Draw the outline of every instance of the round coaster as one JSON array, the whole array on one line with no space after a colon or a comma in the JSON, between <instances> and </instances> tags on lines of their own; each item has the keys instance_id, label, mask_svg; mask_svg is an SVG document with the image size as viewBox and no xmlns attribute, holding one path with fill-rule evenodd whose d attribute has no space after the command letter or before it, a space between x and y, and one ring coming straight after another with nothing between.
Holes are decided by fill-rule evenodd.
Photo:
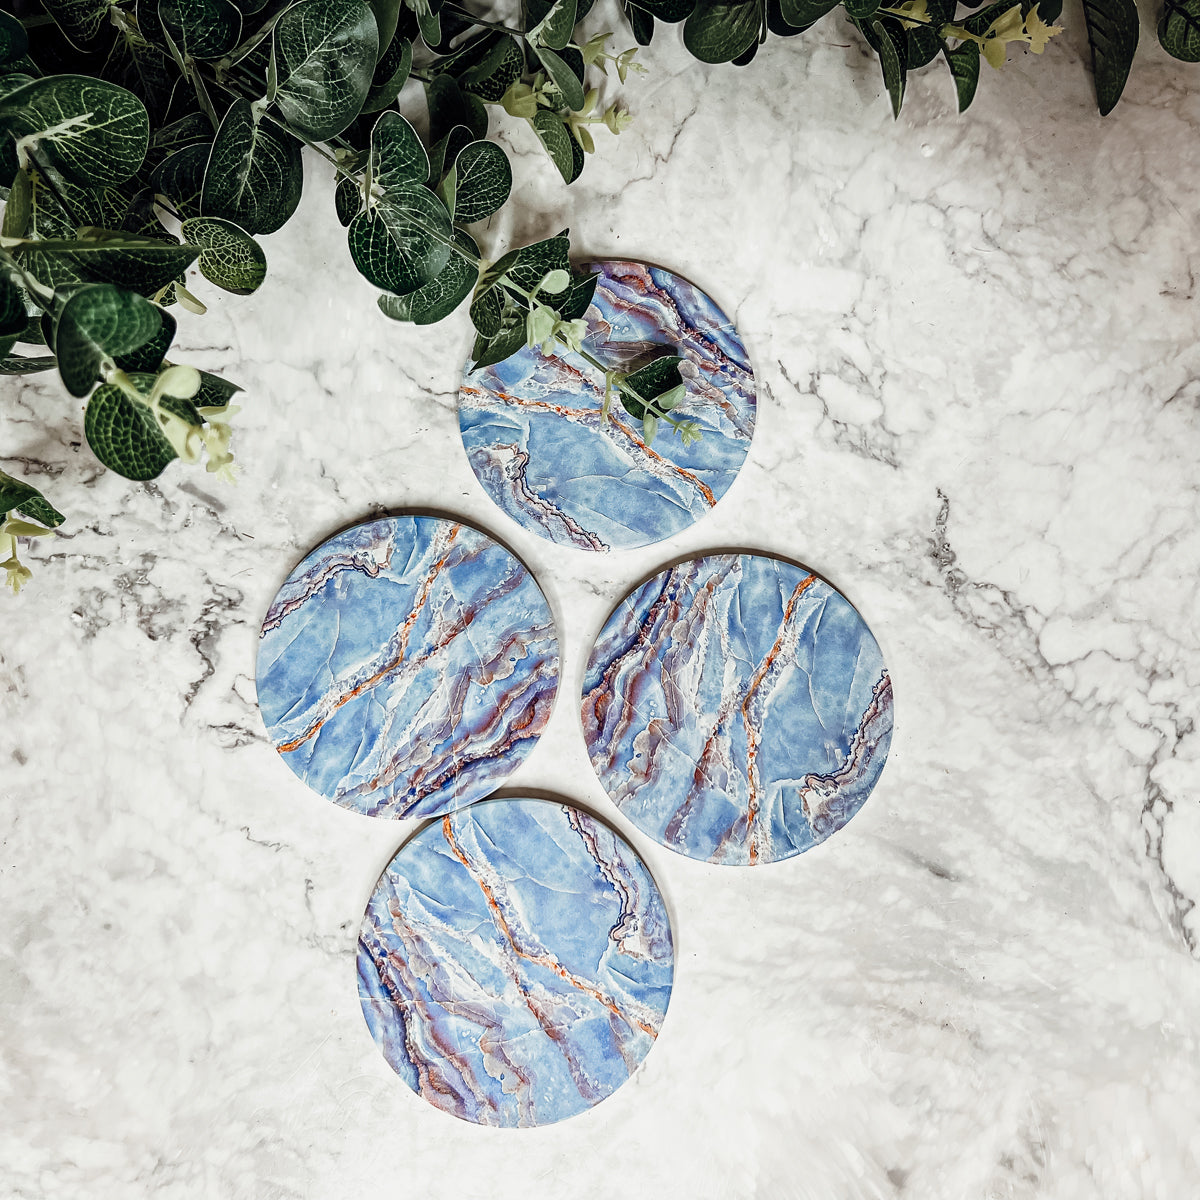
<instances>
[{"instance_id":1,"label":"round coaster","mask_svg":"<svg viewBox=\"0 0 1200 1200\"><path fill-rule=\"evenodd\" d=\"M550 358L526 348L502 363L472 373L468 362L459 395L459 427L472 469L496 504L523 527L559 544L597 551L645 546L675 534L706 514L729 488L748 454L756 416L755 380L745 349L729 319L706 294L670 271L633 262L607 261L587 265L599 275L583 348L602 362L629 372L647 363L664 345L681 357L687 399L670 414L696 423L702 436L687 447L663 420L650 447L642 439L642 425L614 400L609 419L603 419L604 374L573 352Z\"/></svg>"},{"instance_id":2,"label":"round coaster","mask_svg":"<svg viewBox=\"0 0 1200 1200\"><path fill-rule=\"evenodd\" d=\"M786 562L758 555L719 554L686 561L635 589L609 617L589 657L582 704L583 728L592 762L608 794L627 817L662 844L691 857L723 864L761 864L804 852L842 827L864 803L882 771L892 734L892 685L876 641L855 609L830 585Z\"/></svg>"},{"instance_id":3,"label":"round coaster","mask_svg":"<svg viewBox=\"0 0 1200 1200\"><path fill-rule=\"evenodd\" d=\"M360 1000L371 1034L390 1065L412 1089L437 1108L478 1124L513 1127L548 1124L579 1113L606 1098L632 1075L655 1041L667 1009L673 978L673 949L669 918L659 890L635 851L608 827L573 807L541 800L506 799L481 802L428 826L407 842L381 876L364 914L357 959Z\"/></svg>"},{"instance_id":4,"label":"round coaster","mask_svg":"<svg viewBox=\"0 0 1200 1200\"><path fill-rule=\"evenodd\" d=\"M557 685L558 649L550 607L527 568L495 540L462 523L426 516L400 516L368 522L337 535L310 553L293 571L275 597L262 626L257 668L258 701L269 736L289 767L315 791L345 807L367 815L396 818L438 815L487 795L525 760L550 716Z\"/></svg>"}]
</instances>

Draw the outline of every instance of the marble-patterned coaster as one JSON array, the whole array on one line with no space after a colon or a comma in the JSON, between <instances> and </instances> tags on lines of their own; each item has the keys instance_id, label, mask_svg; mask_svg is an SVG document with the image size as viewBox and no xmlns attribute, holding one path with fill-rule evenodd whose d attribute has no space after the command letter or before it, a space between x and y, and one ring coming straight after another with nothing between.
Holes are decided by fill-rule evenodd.
<instances>
[{"instance_id":1,"label":"marble-patterned coaster","mask_svg":"<svg viewBox=\"0 0 1200 1200\"><path fill-rule=\"evenodd\" d=\"M370 1031L387 1061L408 1085L431 1104L467 1121L505 1127L545 1125L574 1115L602 1101L628 1079L656 1041L670 999L674 958L669 918L661 894L636 852L606 825L573 807L543 800L498 799L481 802L429 825L407 842L383 873L368 904L360 933L357 964L361 1005Z\"/></svg>"},{"instance_id":2,"label":"marble-patterned coaster","mask_svg":"<svg viewBox=\"0 0 1200 1200\"><path fill-rule=\"evenodd\" d=\"M525 760L550 716L557 687L559 656L553 618L545 597L526 567L494 539L463 523L429 516L402 515L368 522L342 532L312 551L292 572L273 601L262 626L257 667L258 702L269 736L289 767L315 791L345 807L367 815L398 818L436 816L487 795Z\"/></svg>"},{"instance_id":3,"label":"marble-patterned coaster","mask_svg":"<svg viewBox=\"0 0 1200 1200\"><path fill-rule=\"evenodd\" d=\"M696 422L703 436L686 447L663 420L650 447L643 442L641 424L614 402L609 420L603 420L604 374L572 352L550 359L526 348L502 363L474 372L465 367L459 398L459 422L471 468L495 503L521 526L556 543L594 551L640 547L670 537L706 514L730 487L748 453L756 416L756 382L744 347L731 322L706 294L670 271L633 262L602 261L586 268L600 272L583 347L601 362L628 371L641 367L665 346L684 359L680 367L687 389L686 401L671 414Z\"/></svg>"},{"instance_id":4,"label":"marble-patterned coaster","mask_svg":"<svg viewBox=\"0 0 1200 1200\"><path fill-rule=\"evenodd\" d=\"M892 685L876 641L854 607L831 586L802 569L771 557L745 554L716 554L683 562L633 590L610 615L590 655L584 683L581 718L591 760L610 797L630 820L667 847L697 859L726 864L762 864L804 852L842 827L864 803L882 771L892 735Z\"/></svg>"}]
</instances>

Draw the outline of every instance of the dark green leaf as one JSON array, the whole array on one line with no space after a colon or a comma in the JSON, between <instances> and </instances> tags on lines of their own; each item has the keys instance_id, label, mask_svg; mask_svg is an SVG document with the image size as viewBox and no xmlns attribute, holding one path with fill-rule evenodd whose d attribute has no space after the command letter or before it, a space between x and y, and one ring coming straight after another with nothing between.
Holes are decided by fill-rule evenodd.
<instances>
[{"instance_id":1,"label":"dark green leaf","mask_svg":"<svg viewBox=\"0 0 1200 1200\"><path fill-rule=\"evenodd\" d=\"M151 296L180 275L197 258L198 248L126 236L114 236L101 240L77 240L45 241L34 246L22 245L14 251L20 260L35 254L44 259L59 260L73 270L75 278L87 282L110 283Z\"/></svg>"},{"instance_id":2,"label":"dark green leaf","mask_svg":"<svg viewBox=\"0 0 1200 1200\"><path fill-rule=\"evenodd\" d=\"M696 0L637 0L637 6L651 16L666 23L677 23L686 19L694 10L696 6Z\"/></svg>"},{"instance_id":3,"label":"dark green leaf","mask_svg":"<svg viewBox=\"0 0 1200 1200\"><path fill-rule=\"evenodd\" d=\"M625 384L645 400L650 401L684 383L678 368L682 359L676 356L663 356L625 378ZM621 405L636 419L644 419L647 408L622 391L618 393Z\"/></svg>"},{"instance_id":4,"label":"dark green leaf","mask_svg":"<svg viewBox=\"0 0 1200 1200\"><path fill-rule=\"evenodd\" d=\"M25 56L28 45L28 38L21 22L8 13L0 12L0 65L14 64Z\"/></svg>"},{"instance_id":5,"label":"dark green leaf","mask_svg":"<svg viewBox=\"0 0 1200 1200\"><path fill-rule=\"evenodd\" d=\"M372 183L385 190L410 184L423 183L429 178L430 168L429 159L424 147L412 126L401 114L395 111L386 111L379 116L372 131L369 164L369 171Z\"/></svg>"},{"instance_id":6,"label":"dark green leaf","mask_svg":"<svg viewBox=\"0 0 1200 1200\"><path fill-rule=\"evenodd\" d=\"M700 0L695 9L686 20L684 27L684 44L694 57L706 63L718 63L731 62L744 52L759 36L761 25L761 11L757 0Z\"/></svg>"},{"instance_id":7,"label":"dark green leaf","mask_svg":"<svg viewBox=\"0 0 1200 1200\"><path fill-rule=\"evenodd\" d=\"M505 314L503 328L493 337L477 336L472 352L472 371L503 361L521 349L526 343L525 321L522 315L514 310L508 310Z\"/></svg>"},{"instance_id":8,"label":"dark green leaf","mask_svg":"<svg viewBox=\"0 0 1200 1200\"><path fill-rule=\"evenodd\" d=\"M152 152L167 154L192 145L211 143L214 133L212 125L203 113L193 112L155 131L152 135L150 145Z\"/></svg>"},{"instance_id":9,"label":"dark green leaf","mask_svg":"<svg viewBox=\"0 0 1200 1200\"><path fill-rule=\"evenodd\" d=\"M151 183L156 193L166 196L175 210L183 217L196 215L200 210L205 175L212 152L212 144L195 144L183 148L168 156L150 175Z\"/></svg>"},{"instance_id":10,"label":"dark green leaf","mask_svg":"<svg viewBox=\"0 0 1200 1200\"><path fill-rule=\"evenodd\" d=\"M393 188L374 202L374 206L353 219L348 231L350 252L360 273L377 287L401 295L412 292L433 280L446 266L451 253L448 243L454 232L442 203L427 189L420 186L405 185Z\"/></svg>"},{"instance_id":11,"label":"dark green leaf","mask_svg":"<svg viewBox=\"0 0 1200 1200\"><path fill-rule=\"evenodd\" d=\"M980 51L978 45L972 42L964 42L955 49L951 49L943 44L943 52L952 74L956 87L959 113L966 111L975 96L980 72Z\"/></svg>"},{"instance_id":12,"label":"dark green leaf","mask_svg":"<svg viewBox=\"0 0 1200 1200\"><path fill-rule=\"evenodd\" d=\"M486 338L492 338L500 333L503 323L502 318L505 305L505 295L500 287L491 287L475 296L470 307L470 317L478 333Z\"/></svg>"},{"instance_id":13,"label":"dark green leaf","mask_svg":"<svg viewBox=\"0 0 1200 1200\"><path fill-rule=\"evenodd\" d=\"M597 273L587 273L577 274L573 273L571 285L566 293L556 298L557 306L562 320L571 320L583 318L592 301L599 277Z\"/></svg>"},{"instance_id":14,"label":"dark green leaf","mask_svg":"<svg viewBox=\"0 0 1200 1200\"><path fill-rule=\"evenodd\" d=\"M512 184L512 171L507 157L502 149L493 142L476 141L464 148L454 162L457 175L455 220L463 224L469 224L488 218L508 200Z\"/></svg>"},{"instance_id":15,"label":"dark green leaf","mask_svg":"<svg viewBox=\"0 0 1200 1200\"><path fill-rule=\"evenodd\" d=\"M1101 115L1106 115L1115 107L1123 90L1139 39L1139 18L1134 0L1084 0L1084 11L1092 57L1098 107Z\"/></svg>"},{"instance_id":16,"label":"dark green leaf","mask_svg":"<svg viewBox=\"0 0 1200 1200\"><path fill-rule=\"evenodd\" d=\"M111 31L109 0L43 0L43 6L50 14L69 42L78 50L85 51L93 50L105 40L104 35Z\"/></svg>"},{"instance_id":17,"label":"dark green leaf","mask_svg":"<svg viewBox=\"0 0 1200 1200\"><path fill-rule=\"evenodd\" d=\"M30 225L32 202L32 186L28 172L19 170L12 183L6 202L3 220L0 231L4 237L22 238Z\"/></svg>"},{"instance_id":18,"label":"dark green leaf","mask_svg":"<svg viewBox=\"0 0 1200 1200\"><path fill-rule=\"evenodd\" d=\"M241 295L249 295L259 287L265 278L267 269L266 255L250 235L234 223L221 218L201 217L185 220L181 226L181 233L186 242L200 248L198 263L200 271L209 281L230 292Z\"/></svg>"},{"instance_id":19,"label":"dark green leaf","mask_svg":"<svg viewBox=\"0 0 1200 1200\"><path fill-rule=\"evenodd\" d=\"M381 56L390 48L397 27L402 0L370 0L370 5L376 22L378 33L378 49Z\"/></svg>"},{"instance_id":20,"label":"dark green leaf","mask_svg":"<svg viewBox=\"0 0 1200 1200\"><path fill-rule=\"evenodd\" d=\"M537 31L541 45L556 51L564 49L571 40L576 23L576 0L555 0L548 13L539 20ZM535 31L530 27L530 33Z\"/></svg>"},{"instance_id":21,"label":"dark green leaf","mask_svg":"<svg viewBox=\"0 0 1200 1200\"><path fill-rule=\"evenodd\" d=\"M799 29L807 28L830 12L837 4L839 0L780 0L780 10L783 18L789 25Z\"/></svg>"},{"instance_id":22,"label":"dark green leaf","mask_svg":"<svg viewBox=\"0 0 1200 1200\"><path fill-rule=\"evenodd\" d=\"M914 26L905 30L908 68L910 72L931 63L942 50L943 43L938 31L947 22L953 21L957 7L957 0L927 0L927 14L931 24Z\"/></svg>"},{"instance_id":23,"label":"dark green leaf","mask_svg":"<svg viewBox=\"0 0 1200 1200\"><path fill-rule=\"evenodd\" d=\"M848 16L857 20L865 20L873 16L878 10L880 6L880 0L844 0L844 7Z\"/></svg>"},{"instance_id":24,"label":"dark green leaf","mask_svg":"<svg viewBox=\"0 0 1200 1200\"><path fill-rule=\"evenodd\" d=\"M378 32L372 11L365 0L302 0L279 17L273 33L278 69L278 89L275 100L289 125L313 141L324 141L342 131L359 113L369 93L378 55Z\"/></svg>"},{"instance_id":25,"label":"dark green leaf","mask_svg":"<svg viewBox=\"0 0 1200 1200\"><path fill-rule=\"evenodd\" d=\"M85 419L85 436L97 458L108 468L131 480L147 480L157 477L177 455L148 406L129 397L116 384L103 384L95 390L88 403ZM155 374L140 373L129 376L136 388L144 397L149 395L155 383ZM194 407L186 402L163 401L163 406L194 422L198 420Z\"/></svg>"},{"instance_id":26,"label":"dark green leaf","mask_svg":"<svg viewBox=\"0 0 1200 1200\"><path fill-rule=\"evenodd\" d=\"M48 503L37 488L14 478L0 471L0 516L15 511L47 527L53 528L63 524L64 516Z\"/></svg>"},{"instance_id":27,"label":"dark green leaf","mask_svg":"<svg viewBox=\"0 0 1200 1200\"><path fill-rule=\"evenodd\" d=\"M46 371L55 367L57 361L52 357L38 357L34 358L22 357L6 357L0 361L0 375L21 375Z\"/></svg>"},{"instance_id":28,"label":"dark green leaf","mask_svg":"<svg viewBox=\"0 0 1200 1200\"><path fill-rule=\"evenodd\" d=\"M200 371L201 383L200 389L192 400L193 405L198 408L222 408L228 405L234 394L243 391L241 386L204 371Z\"/></svg>"},{"instance_id":29,"label":"dark green leaf","mask_svg":"<svg viewBox=\"0 0 1200 1200\"><path fill-rule=\"evenodd\" d=\"M575 112L583 108L585 98L582 83L565 59L559 53L547 48L539 46L534 48L537 56L550 80L560 92L565 106Z\"/></svg>"},{"instance_id":30,"label":"dark green leaf","mask_svg":"<svg viewBox=\"0 0 1200 1200\"><path fill-rule=\"evenodd\" d=\"M176 320L169 312L159 309L161 323L158 333L144 344L127 353L114 355L114 361L120 369L129 373L138 372L158 372L174 339L177 328Z\"/></svg>"},{"instance_id":31,"label":"dark green leaf","mask_svg":"<svg viewBox=\"0 0 1200 1200\"><path fill-rule=\"evenodd\" d=\"M1161 46L1174 58L1187 62L1200 62L1200 0L1166 0L1158 26L1158 35Z\"/></svg>"},{"instance_id":32,"label":"dark green leaf","mask_svg":"<svg viewBox=\"0 0 1200 1200\"><path fill-rule=\"evenodd\" d=\"M420 32L423 39L428 47L437 51L442 41L442 33L440 17L437 12L427 9L417 14Z\"/></svg>"},{"instance_id":33,"label":"dark green leaf","mask_svg":"<svg viewBox=\"0 0 1200 1200\"><path fill-rule=\"evenodd\" d=\"M412 42L403 38L394 38L376 66L369 91L363 106L363 113L376 112L389 106L395 101L409 76L412 64Z\"/></svg>"},{"instance_id":34,"label":"dark green leaf","mask_svg":"<svg viewBox=\"0 0 1200 1200\"><path fill-rule=\"evenodd\" d=\"M465 92L472 93L488 101L498 101L512 83L521 78L524 70L524 55L518 43L509 35L492 31L471 43L464 50L439 63L439 69L451 72Z\"/></svg>"},{"instance_id":35,"label":"dark green leaf","mask_svg":"<svg viewBox=\"0 0 1200 1200\"><path fill-rule=\"evenodd\" d=\"M25 329L29 321L24 294L19 286L6 276L0 275L0 337L7 337L21 334Z\"/></svg>"},{"instance_id":36,"label":"dark green leaf","mask_svg":"<svg viewBox=\"0 0 1200 1200\"><path fill-rule=\"evenodd\" d=\"M162 322L159 309L139 295L108 284L80 288L65 304L56 322L54 342L60 376L68 391L74 396L83 397L102 376L102 366L115 356L132 352L151 340L160 332Z\"/></svg>"},{"instance_id":37,"label":"dark green leaf","mask_svg":"<svg viewBox=\"0 0 1200 1200\"><path fill-rule=\"evenodd\" d=\"M468 145L476 140L469 129L460 125L454 127L437 142L430 150L430 170L427 182L434 188L453 165L459 153Z\"/></svg>"},{"instance_id":38,"label":"dark green leaf","mask_svg":"<svg viewBox=\"0 0 1200 1200\"><path fill-rule=\"evenodd\" d=\"M234 101L223 119L215 140L205 174L201 202L201 213L231 220L253 235L275 232L288 220L299 203L303 181L303 171L299 143L266 124L254 122L249 101Z\"/></svg>"},{"instance_id":39,"label":"dark green leaf","mask_svg":"<svg viewBox=\"0 0 1200 1200\"><path fill-rule=\"evenodd\" d=\"M571 148L572 136L563 121L557 114L546 109L539 109L530 122L543 146L566 182L571 182L573 178L574 162L573 153Z\"/></svg>"},{"instance_id":40,"label":"dark green leaf","mask_svg":"<svg viewBox=\"0 0 1200 1200\"><path fill-rule=\"evenodd\" d=\"M242 14L230 0L158 0L158 15L166 32L183 55L200 61L218 59L236 46L240 39L242 27Z\"/></svg>"},{"instance_id":41,"label":"dark green leaf","mask_svg":"<svg viewBox=\"0 0 1200 1200\"><path fill-rule=\"evenodd\" d=\"M651 44L654 30L654 18L650 13L626 0L622 0L622 10L629 24L636 43L640 46L647 46ZM695 4L689 4L689 12Z\"/></svg>"},{"instance_id":42,"label":"dark green leaf","mask_svg":"<svg viewBox=\"0 0 1200 1200\"><path fill-rule=\"evenodd\" d=\"M902 26L893 18L872 21L870 27L875 34L884 81L892 104L894 118L899 115L903 101L907 70L907 43Z\"/></svg>"},{"instance_id":43,"label":"dark green leaf","mask_svg":"<svg viewBox=\"0 0 1200 1200\"><path fill-rule=\"evenodd\" d=\"M486 109L478 97L462 92L456 80L447 75L438 75L431 80L426 89L430 126L430 139L434 144L440 140L457 125L466 126L477 140L486 138L488 130L488 119Z\"/></svg>"},{"instance_id":44,"label":"dark green leaf","mask_svg":"<svg viewBox=\"0 0 1200 1200\"><path fill-rule=\"evenodd\" d=\"M339 222L343 227L347 227L358 213L362 210L363 203L361 189L353 179L343 178L339 182L335 191L335 203L336 211Z\"/></svg>"},{"instance_id":45,"label":"dark green leaf","mask_svg":"<svg viewBox=\"0 0 1200 1200\"><path fill-rule=\"evenodd\" d=\"M104 81L81 76L61 75L35 81L6 100L2 116L9 130L19 139L28 139L64 176L84 186L122 183L140 169L148 147L149 121L145 107L133 93Z\"/></svg>"},{"instance_id":46,"label":"dark green leaf","mask_svg":"<svg viewBox=\"0 0 1200 1200\"><path fill-rule=\"evenodd\" d=\"M162 49L142 36L131 21L122 25L101 73L104 78L128 88L140 97L146 105L153 126L166 120L178 78L177 66Z\"/></svg>"},{"instance_id":47,"label":"dark green leaf","mask_svg":"<svg viewBox=\"0 0 1200 1200\"><path fill-rule=\"evenodd\" d=\"M445 267L433 280L406 296L382 295L378 302L382 311L392 319L412 322L419 325L431 324L441 320L455 310L471 292L479 274L473 263L460 255L452 253ZM478 247L468 235L461 231L455 231L454 241L474 257L478 258Z\"/></svg>"}]
</instances>

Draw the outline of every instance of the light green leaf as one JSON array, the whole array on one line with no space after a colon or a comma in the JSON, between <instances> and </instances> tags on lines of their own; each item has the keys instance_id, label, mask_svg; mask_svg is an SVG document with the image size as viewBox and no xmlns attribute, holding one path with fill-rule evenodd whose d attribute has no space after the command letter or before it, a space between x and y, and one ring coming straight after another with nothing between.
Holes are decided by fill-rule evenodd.
<instances>
[{"instance_id":1,"label":"light green leaf","mask_svg":"<svg viewBox=\"0 0 1200 1200\"><path fill-rule=\"evenodd\" d=\"M412 322L419 325L431 324L441 320L459 307L474 287L478 273L473 263L458 254L452 253L445 267L433 280L405 296L385 294L379 297L379 307L388 316L395 320ZM463 231L455 231L454 241L474 257L478 258L478 245Z\"/></svg>"},{"instance_id":2,"label":"light green leaf","mask_svg":"<svg viewBox=\"0 0 1200 1200\"><path fill-rule=\"evenodd\" d=\"M314 141L324 141L345 129L361 111L370 89L378 54L378 30L370 6L363 0L301 0L278 19L273 32L279 79L276 101L285 120L302 135Z\"/></svg>"},{"instance_id":3,"label":"light green leaf","mask_svg":"<svg viewBox=\"0 0 1200 1200\"><path fill-rule=\"evenodd\" d=\"M411 41L405 38L394 38L376 66L369 91L363 106L363 113L376 112L388 107L394 102L408 79L411 70L413 53Z\"/></svg>"},{"instance_id":4,"label":"light green leaf","mask_svg":"<svg viewBox=\"0 0 1200 1200\"><path fill-rule=\"evenodd\" d=\"M569 183L574 177L574 157L571 145L572 139L570 134L561 118L549 110L541 109L535 115L530 122L539 139L565 181Z\"/></svg>"},{"instance_id":5,"label":"light green leaf","mask_svg":"<svg viewBox=\"0 0 1200 1200\"><path fill-rule=\"evenodd\" d=\"M684 24L684 44L694 57L706 63L730 63L755 43L761 29L761 11L757 0L701 0Z\"/></svg>"},{"instance_id":6,"label":"light green leaf","mask_svg":"<svg viewBox=\"0 0 1200 1200\"><path fill-rule=\"evenodd\" d=\"M430 167L428 156L420 139L411 125L401 114L395 111L386 111L379 116L372 130L368 170L372 184L384 190L424 182L428 179Z\"/></svg>"},{"instance_id":7,"label":"light green leaf","mask_svg":"<svg viewBox=\"0 0 1200 1200\"><path fill-rule=\"evenodd\" d=\"M128 479L141 481L156 478L177 455L148 406L129 397L116 384L101 384L90 397L85 417L85 436L97 458L107 467ZM199 421L194 405L187 401L166 399L162 403L163 407L194 423ZM149 396L155 384L155 374L140 373L129 376L135 387L144 396Z\"/></svg>"},{"instance_id":8,"label":"light green leaf","mask_svg":"<svg viewBox=\"0 0 1200 1200\"><path fill-rule=\"evenodd\" d=\"M159 309L139 295L111 285L97 285L77 290L63 308L56 323L54 341L60 375L68 391L74 396L84 397L101 377L104 364L118 355L131 352L153 339L161 330L162 322Z\"/></svg>"},{"instance_id":9,"label":"light green leaf","mask_svg":"<svg viewBox=\"0 0 1200 1200\"><path fill-rule=\"evenodd\" d=\"M205 173L201 202L201 214L231 220L252 235L271 233L281 227L291 216L299 202L303 181L303 171L299 143L265 123L255 123L249 102L243 99L235 101L221 122Z\"/></svg>"},{"instance_id":10,"label":"light green leaf","mask_svg":"<svg viewBox=\"0 0 1200 1200\"><path fill-rule=\"evenodd\" d=\"M399 295L406 295L429 283L445 268L451 253L448 243L454 233L445 208L426 187L403 185L391 189L365 212L355 217L348 230L350 252L359 271L376 286Z\"/></svg>"},{"instance_id":11,"label":"light green leaf","mask_svg":"<svg viewBox=\"0 0 1200 1200\"><path fill-rule=\"evenodd\" d=\"M149 119L144 105L133 93L102 80L72 75L60 75L37 80L6 99L0 116L14 136L34 148L69 179L84 186L123 183L142 166L149 140Z\"/></svg>"},{"instance_id":12,"label":"light green leaf","mask_svg":"<svg viewBox=\"0 0 1200 1200\"><path fill-rule=\"evenodd\" d=\"M62 524L65 517L48 502L37 488L0 471L0 516L15 511L49 528L55 528Z\"/></svg>"},{"instance_id":13,"label":"light green leaf","mask_svg":"<svg viewBox=\"0 0 1200 1200\"><path fill-rule=\"evenodd\" d=\"M512 171L507 157L502 149L494 143L486 141L476 141L465 147L455 161L456 183L455 220L462 224L470 224L488 218L508 200L512 184Z\"/></svg>"},{"instance_id":14,"label":"light green leaf","mask_svg":"<svg viewBox=\"0 0 1200 1200\"><path fill-rule=\"evenodd\" d=\"M549 79L558 89L562 96L564 104L574 112L583 109L585 97L582 83L564 59L553 50L537 45L534 50Z\"/></svg>"},{"instance_id":15,"label":"light green leaf","mask_svg":"<svg viewBox=\"0 0 1200 1200\"><path fill-rule=\"evenodd\" d=\"M1107 115L1116 105L1124 88L1138 43L1140 28L1135 0L1083 0L1084 13L1091 50L1098 107L1101 115Z\"/></svg>"},{"instance_id":16,"label":"light green leaf","mask_svg":"<svg viewBox=\"0 0 1200 1200\"><path fill-rule=\"evenodd\" d=\"M242 16L238 8L229 0L158 0L158 15L166 32L183 55L199 61L218 59L238 45L242 30Z\"/></svg>"},{"instance_id":17,"label":"light green leaf","mask_svg":"<svg viewBox=\"0 0 1200 1200\"><path fill-rule=\"evenodd\" d=\"M241 295L249 295L259 287L265 278L267 269L266 257L262 249L252 237L233 222L221 218L201 217L185 220L181 226L181 234L187 242L200 248L198 263L201 273L211 282L227 291Z\"/></svg>"}]
</instances>

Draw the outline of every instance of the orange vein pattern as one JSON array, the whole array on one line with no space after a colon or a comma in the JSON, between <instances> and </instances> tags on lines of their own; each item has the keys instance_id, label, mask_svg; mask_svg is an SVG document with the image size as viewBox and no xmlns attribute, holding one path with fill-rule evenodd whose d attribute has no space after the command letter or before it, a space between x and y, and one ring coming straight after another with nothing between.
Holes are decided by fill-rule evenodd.
<instances>
[{"instance_id":1,"label":"orange vein pattern","mask_svg":"<svg viewBox=\"0 0 1200 1200\"><path fill-rule=\"evenodd\" d=\"M434 582L450 557L451 549L461 528L461 524L455 523L447 536L445 550L441 557L432 567L421 587L417 600L402 629L398 651L393 660L337 700L329 711L319 718L299 736L278 746L280 754L293 751L315 736L332 714L350 701L375 686L402 663L405 658L409 636L427 600Z\"/></svg>"},{"instance_id":2,"label":"orange vein pattern","mask_svg":"<svg viewBox=\"0 0 1200 1200\"><path fill-rule=\"evenodd\" d=\"M446 815L442 820L443 835L451 851L479 886L492 913L498 928L518 956L552 971L574 988L590 996L624 1022L631 1021L653 1038L657 1038L657 1030L634 1017L627 1017L620 1009L615 1002L585 980L580 979L560 964L553 954L533 954L521 948L516 942L500 907L489 885L472 868L469 860L455 839L450 816Z\"/></svg>"},{"instance_id":3,"label":"orange vein pattern","mask_svg":"<svg viewBox=\"0 0 1200 1200\"><path fill-rule=\"evenodd\" d=\"M747 738L747 778L748 782L747 833L749 837L749 859L751 866L757 862L758 854L757 836L755 826L758 810L758 790L759 786L757 762L758 736L748 711L751 700L772 666L780 651L796 604L801 595L816 578L812 573L797 584L785 608L780 631L771 649L752 677L741 706L741 710Z\"/></svg>"}]
</instances>

